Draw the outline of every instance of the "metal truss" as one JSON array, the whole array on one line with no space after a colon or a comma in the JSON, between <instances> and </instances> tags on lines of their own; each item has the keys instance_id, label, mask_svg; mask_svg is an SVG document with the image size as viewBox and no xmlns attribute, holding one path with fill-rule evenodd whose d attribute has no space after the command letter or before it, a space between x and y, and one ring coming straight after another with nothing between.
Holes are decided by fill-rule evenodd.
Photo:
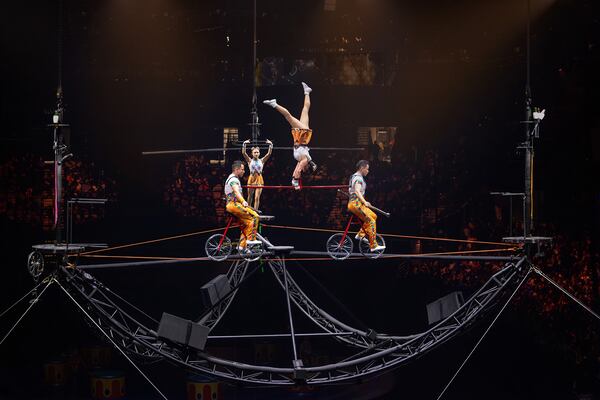
<instances>
[{"instance_id":1,"label":"metal truss","mask_svg":"<svg viewBox=\"0 0 600 400\"><path fill-rule=\"evenodd\" d=\"M62 268L57 277L75 297L84 302L86 309L103 332L129 354L134 354L145 360L163 359L193 371L214 376L220 379L252 384L277 385L294 385L300 382L312 385L351 382L364 377L377 375L400 366L446 342L492 310L494 305L506 298L525 278L532 267L525 258L509 262L491 278L453 314L426 331L416 335L401 337L369 334L355 329L338 321L316 306L300 289L285 270L285 258L274 257L266 260L279 280L284 277L284 290L287 286L290 299L312 320L340 341L351 336L349 344L358 345L356 354L338 362L316 366L275 367L249 364L220 358L182 346L176 346L161 340L154 330L141 323L142 318L132 311L127 311L120 307L108 289L85 271ZM240 283L243 278L248 263L233 264L228 275ZM222 311L204 321L214 327L228 305Z\"/></svg>"},{"instance_id":2,"label":"metal truss","mask_svg":"<svg viewBox=\"0 0 600 400\"><path fill-rule=\"evenodd\" d=\"M285 291L285 282L287 278L290 298L297 307L301 311L318 326L325 331L331 333L340 334L335 338L350 345L362 348L371 348L376 347L383 341L387 344L390 340L397 344L409 340L418 335L402 336L391 336L383 334L379 334L372 331L365 331L355 328L340 321L315 304L300 287L285 268L285 260L280 258L270 259L269 265L277 281Z\"/></svg>"},{"instance_id":3,"label":"metal truss","mask_svg":"<svg viewBox=\"0 0 600 400\"><path fill-rule=\"evenodd\" d=\"M230 286L235 288L232 293L215 307L210 310L207 314L200 318L198 322L203 325L208 327L212 330L219 322L222 317L226 312L233 301L238 290L237 288L244 279L250 262L242 260L237 260L232 263L227 275L230 285Z\"/></svg>"}]
</instances>

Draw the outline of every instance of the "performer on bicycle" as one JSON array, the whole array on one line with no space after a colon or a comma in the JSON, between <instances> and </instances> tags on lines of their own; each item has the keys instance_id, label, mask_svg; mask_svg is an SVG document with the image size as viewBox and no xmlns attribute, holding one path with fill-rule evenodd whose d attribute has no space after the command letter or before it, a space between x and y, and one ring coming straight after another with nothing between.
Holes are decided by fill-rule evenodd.
<instances>
[{"instance_id":1,"label":"performer on bicycle","mask_svg":"<svg viewBox=\"0 0 600 400\"><path fill-rule=\"evenodd\" d=\"M237 160L232 163L232 172L228 177L225 183L224 188L227 202L226 207L226 211L233 215L238 221L240 225L241 233L238 250L245 250L248 245L253 245L262 243L256 237L259 220L258 214L248 204L243 197L239 178L243 176L245 171L244 165L242 161Z\"/></svg>"},{"instance_id":2,"label":"performer on bicycle","mask_svg":"<svg viewBox=\"0 0 600 400\"><path fill-rule=\"evenodd\" d=\"M293 173L292 184L296 190L300 189L299 180L303 171L310 166L314 172L317 167L310 155L308 145L312 136L312 129L309 128L309 124L310 94L312 90L308 85L302 82L304 93L304 102L301 114L300 119L295 118L287 109L277 104L276 99L262 101L275 109L284 116L292 128L291 132L294 140L294 148L293 153L297 163Z\"/></svg>"},{"instance_id":3,"label":"performer on bicycle","mask_svg":"<svg viewBox=\"0 0 600 400\"><path fill-rule=\"evenodd\" d=\"M259 147L252 147L251 152L252 158L246 153L246 145L251 142L249 140L244 141L242 145L242 154L248 165L250 175L247 182L248 186L256 185L261 186L265 185L262 173L264 165L271 155L273 147L273 143L267 139L266 142L270 145L267 154L262 158L260 158L260 151ZM248 188L248 199L249 205L255 209L259 210L260 199L262 192L262 188Z\"/></svg>"},{"instance_id":4,"label":"performer on bicycle","mask_svg":"<svg viewBox=\"0 0 600 400\"><path fill-rule=\"evenodd\" d=\"M366 160L359 160L356 165L357 171L350 177L349 184L349 192L350 198L348 204L348 210L359 218L362 222L362 226L355 238L359 240L367 236L371 251L381 251L385 249L385 246L377 244L376 237L376 223L377 215L370 209L371 205L364 197L366 190L366 182L364 178L369 172L369 162Z\"/></svg>"}]
</instances>

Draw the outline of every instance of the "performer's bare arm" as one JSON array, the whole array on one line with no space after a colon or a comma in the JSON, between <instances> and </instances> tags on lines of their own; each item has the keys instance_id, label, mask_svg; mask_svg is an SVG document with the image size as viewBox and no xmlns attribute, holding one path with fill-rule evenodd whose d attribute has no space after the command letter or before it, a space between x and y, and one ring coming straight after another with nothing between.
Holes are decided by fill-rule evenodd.
<instances>
[{"instance_id":1,"label":"performer's bare arm","mask_svg":"<svg viewBox=\"0 0 600 400\"><path fill-rule=\"evenodd\" d=\"M273 145L273 143L269 140L267 138L266 143L270 144L266 155L261 160L263 164L265 164L267 160L268 160L272 153Z\"/></svg>"},{"instance_id":2,"label":"performer's bare arm","mask_svg":"<svg viewBox=\"0 0 600 400\"><path fill-rule=\"evenodd\" d=\"M232 187L234 194L240 203L245 207L249 206L248 205L241 193L239 185L235 184Z\"/></svg>"},{"instance_id":3,"label":"performer's bare arm","mask_svg":"<svg viewBox=\"0 0 600 400\"><path fill-rule=\"evenodd\" d=\"M250 163L251 159L248 155L246 150L246 146L250 141L251 140L247 140L243 142L242 147L242 154L246 162Z\"/></svg>"},{"instance_id":4,"label":"performer's bare arm","mask_svg":"<svg viewBox=\"0 0 600 400\"><path fill-rule=\"evenodd\" d=\"M371 208L371 204L367 201L366 200L360 191L362 185L358 182L356 182L354 186L354 192L362 203L367 207Z\"/></svg>"}]
</instances>

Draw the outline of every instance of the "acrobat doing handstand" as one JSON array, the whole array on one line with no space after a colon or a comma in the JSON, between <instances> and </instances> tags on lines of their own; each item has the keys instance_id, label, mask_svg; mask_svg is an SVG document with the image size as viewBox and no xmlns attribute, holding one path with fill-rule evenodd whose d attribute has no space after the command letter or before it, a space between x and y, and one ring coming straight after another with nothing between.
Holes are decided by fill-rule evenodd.
<instances>
[{"instance_id":1,"label":"acrobat doing handstand","mask_svg":"<svg viewBox=\"0 0 600 400\"><path fill-rule=\"evenodd\" d=\"M291 131L294 142L294 148L293 153L296 160L297 164L293 172L292 180L292 184L296 190L300 190L300 180L302 172L311 168L313 172L318 168L312 160L308 145L312 137L312 130L309 126L309 110L311 105L310 94L312 90L306 83L302 82L304 93L304 102L301 114L299 119L295 118L286 108L278 104L276 99L266 100L262 102L277 110L287 120L291 127Z\"/></svg>"}]
</instances>

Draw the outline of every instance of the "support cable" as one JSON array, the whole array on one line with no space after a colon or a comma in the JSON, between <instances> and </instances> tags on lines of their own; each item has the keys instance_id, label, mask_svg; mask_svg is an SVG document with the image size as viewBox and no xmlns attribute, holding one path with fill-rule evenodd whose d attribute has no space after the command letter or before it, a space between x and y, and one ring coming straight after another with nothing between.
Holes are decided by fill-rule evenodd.
<instances>
[{"instance_id":1,"label":"support cable","mask_svg":"<svg viewBox=\"0 0 600 400\"><path fill-rule=\"evenodd\" d=\"M550 283L575 302L587 311L597 319L600 320L600 316L594 311L561 286L545 274L537 267L533 266L533 270L539 275Z\"/></svg>"},{"instance_id":2,"label":"support cable","mask_svg":"<svg viewBox=\"0 0 600 400\"><path fill-rule=\"evenodd\" d=\"M159 324L159 321L154 318L133 304L128 301L118 294L114 292L109 288L105 286L103 286L109 293L116 297L123 302L152 321L158 324Z\"/></svg>"},{"instance_id":3,"label":"support cable","mask_svg":"<svg viewBox=\"0 0 600 400\"><path fill-rule=\"evenodd\" d=\"M131 364L146 380L156 391L163 399L168 400L168 399L152 381L135 363L125 352L113 339L112 337L105 332L95 320L89 314L62 285L57 279L53 278L51 282L56 282L63 291L73 302L84 314L104 335L112 344Z\"/></svg>"},{"instance_id":4,"label":"support cable","mask_svg":"<svg viewBox=\"0 0 600 400\"><path fill-rule=\"evenodd\" d=\"M205 234L223 230L225 228L221 227L194 232L154 239L116 246L100 249L85 252L78 254L81 256L87 256L91 255L119 249L127 248L177 239ZM486 244L510 247L508 250L515 250L514 244L510 244L498 242L480 241L475 241L459 239L441 238L410 235L388 234L382 234L382 236L389 237L409 239L440 241L445 241L458 243L481 244ZM262 224L266 227L295 230L312 231L335 233L339 232L338 230L319 228L314 228L304 227ZM123 256L123 258L135 258L134 256ZM166 259L175 259L172 257L163 257ZM445 254L443 253L431 253L434 254ZM136 258L143 258L141 256Z\"/></svg>"},{"instance_id":5,"label":"support cable","mask_svg":"<svg viewBox=\"0 0 600 400\"><path fill-rule=\"evenodd\" d=\"M460 239L443 238L435 237L396 234L380 233L381 236L388 237L408 239L428 240L437 241L442 241L473 244L485 244L502 246L511 247L515 247L514 243L483 241ZM278 225L266 224L262 225L266 227L305 231L312 231L334 233L340 232L340 230L319 228ZM351 233L355 233L358 231L348 231Z\"/></svg>"},{"instance_id":6,"label":"support cable","mask_svg":"<svg viewBox=\"0 0 600 400\"><path fill-rule=\"evenodd\" d=\"M170 240L193 236L219 231L225 228L214 228L211 229L189 233L166 237L164 238L155 239L128 244L106 248L85 252L84 252L79 255L85 255L94 254L111 250L126 248L147 244L160 242Z\"/></svg>"},{"instance_id":7,"label":"support cable","mask_svg":"<svg viewBox=\"0 0 600 400\"><path fill-rule=\"evenodd\" d=\"M36 303L53 281L53 279L49 280L46 285L40 293L36 297L31 303L29 306L21 316L10 329L2 339L0 342L0 346L3 343L18 325L26 315Z\"/></svg>"},{"instance_id":8,"label":"support cable","mask_svg":"<svg viewBox=\"0 0 600 400\"><path fill-rule=\"evenodd\" d=\"M513 292L498 313L494 318L470 352L441 392L435 400L440 400L451 385L462 369L476 350L485 337L491 329L502 313L508 305L514 296L528 277L531 272L531 265L529 269L523 278L519 283Z\"/></svg>"},{"instance_id":9,"label":"support cable","mask_svg":"<svg viewBox=\"0 0 600 400\"><path fill-rule=\"evenodd\" d=\"M36 291L41 285L45 283L45 281L42 281L36 286L27 293L22 297L10 306L4 311L0 314L0 318L10 311L13 308L30 295L31 293Z\"/></svg>"}]
</instances>

